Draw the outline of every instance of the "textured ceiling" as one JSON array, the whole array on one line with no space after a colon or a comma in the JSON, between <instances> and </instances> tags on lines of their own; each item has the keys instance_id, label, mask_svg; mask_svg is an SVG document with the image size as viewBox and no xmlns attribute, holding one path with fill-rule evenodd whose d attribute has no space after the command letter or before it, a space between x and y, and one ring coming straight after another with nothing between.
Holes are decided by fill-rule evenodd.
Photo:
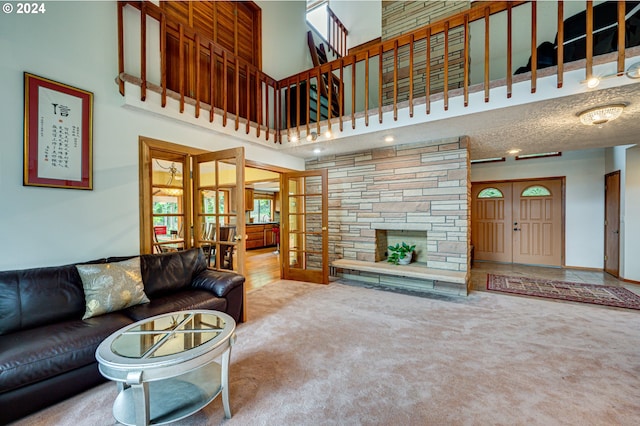
<instances>
[{"instance_id":1,"label":"textured ceiling","mask_svg":"<svg viewBox=\"0 0 640 426\"><path fill-rule=\"evenodd\" d=\"M520 148L520 154L578 150L640 143L640 82L631 84L548 100L519 105L402 127L393 129L394 145L469 135L470 141L471 159L508 156L507 151ZM384 135L389 134L389 129L385 131L338 138L334 140L309 144L293 144L283 147L282 151L304 158L338 154L385 146ZM577 114L590 108L613 103L623 103L628 104L619 119L600 126L586 126L580 123ZM321 154L313 153L315 148L321 148Z\"/></svg>"}]
</instances>

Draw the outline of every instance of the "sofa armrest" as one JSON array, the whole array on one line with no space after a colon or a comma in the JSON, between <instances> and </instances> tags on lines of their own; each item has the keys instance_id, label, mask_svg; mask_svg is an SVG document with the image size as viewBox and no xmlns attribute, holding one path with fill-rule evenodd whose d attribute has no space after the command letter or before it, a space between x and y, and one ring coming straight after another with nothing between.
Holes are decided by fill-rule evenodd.
<instances>
[{"instance_id":1,"label":"sofa armrest","mask_svg":"<svg viewBox=\"0 0 640 426\"><path fill-rule=\"evenodd\" d=\"M207 269L201 272L196 276L193 279L190 287L208 290L213 293L218 297L224 297L232 290L243 285L245 281L245 276L231 272L225 272Z\"/></svg>"}]
</instances>

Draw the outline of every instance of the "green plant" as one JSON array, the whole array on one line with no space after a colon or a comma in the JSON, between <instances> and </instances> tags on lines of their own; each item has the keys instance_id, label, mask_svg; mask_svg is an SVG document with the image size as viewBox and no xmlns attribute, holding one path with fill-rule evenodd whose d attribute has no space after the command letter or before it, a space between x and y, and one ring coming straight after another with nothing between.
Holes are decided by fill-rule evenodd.
<instances>
[{"instance_id":1,"label":"green plant","mask_svg":"<svg viewBox=\"0 0 640 426\"><path fill-rule=\"evenodd\" d=\"M401 259L405 257L408 253L412 253L415 249L415 245L409 245L404 242L396 244L395 246L388 246L389 254L387 260L389 263L393 263L397 265Z\"/></svg>"}]
</instances>

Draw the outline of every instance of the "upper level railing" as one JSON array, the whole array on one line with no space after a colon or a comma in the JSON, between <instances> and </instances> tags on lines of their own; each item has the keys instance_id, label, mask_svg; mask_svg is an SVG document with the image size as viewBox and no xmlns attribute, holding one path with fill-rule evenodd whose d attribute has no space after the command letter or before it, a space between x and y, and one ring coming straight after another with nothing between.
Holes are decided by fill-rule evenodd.
<instances>
[{"instance_id":1,"label":"upper level railing","mask_svg":"<svg viewBox=\"0 0 640 426\"><path fill-rule=\"evenodd\" d=\"M491 60L497 38L506 44L498 52L505 62L502 74L507 98L511 97L514 80L514 44L526 41L526 58L530 56L529 65L518 69L518 81L530 80L532 94L537 90L538 71L544 66L554 66L558 89L563 86L564 63L584 60L579 66L585 68L585 80L593 76L594 56L617 51L617 73L624 74L625 48L640 43L640 34L629 34L625 18L640 16L635 3L621 1L604 3L594 7L592 1L585 1L583 10L565 19L565 2L498 1L482 3L463 12L325 64L276 81L255 67L216 45L210 40L167 18L161 9L147 2L125 1L118 4L119 30L119 64L121 76L129 77L125 71L122 11L126 4L140 10L140 83L143 100L148 86L146 75L146 16L159 21L162 42L168 28L178 32L180 40L193 42L199 55L180 50L180 67L189 66L189 58L195 62L194 73L196 81L207 82L213 107L205 103L197 92L194 99L187 99L183 82L173 91L167 89L165 49L160 45L161 79L153 88L162 93L163 107L167 95L178 99L182 112L185 102L193 103L197 117L201 108L209 108L211 123L219 113L225 126L228 114L233 116L236 131L243 120L248 135L251 125L256 126L258 138L262 127L268 140L271 133L280 144L285 133L291 141L305 133L318 135L323 127L334 133L336 125L341 132L345 121L351 121L352 129L356 128L356 118L362 118L366 127L372 114L382 123L385 111L393 111L393 119L397 121L399 108L408 108L410 118L416 114L415 106L425 104L422 114L430 114L433 99L442 100L445 112L449 109L450 94L463 97L464 106L469 106L469 85L482 85L485 103L490 101L490 84L495 78L495 67ZM538 12L543 7L555 7L553 33L552 53L544 52L545 44L539 35L541 30ZM341 82L338 86L328 84L323 98L321 85L330 81L329 72ZM613 18L601 12L605 7L613 10ZM471 57L479 64L472 74ZM472 32L476 47L472 51L470 42ZM203 71L203 62L208 65L208 71ZM522 53L518 50L518 61L522 60ZM338 104L337 110L328 106Z\"/></svg>"},{"instance_id":2,"label":"upper level railing","mask_svg":"<svg viewBox=\"0 0 640 426\"><path fill-rule=\"evenodd\" d=\"M327 7L327 12L328 16L327 23L328 48L340 56L345 56L347 53L347 41L348 31L344 24L340 20L331 9L328 5Z\"/></svg>"}]
</instances>

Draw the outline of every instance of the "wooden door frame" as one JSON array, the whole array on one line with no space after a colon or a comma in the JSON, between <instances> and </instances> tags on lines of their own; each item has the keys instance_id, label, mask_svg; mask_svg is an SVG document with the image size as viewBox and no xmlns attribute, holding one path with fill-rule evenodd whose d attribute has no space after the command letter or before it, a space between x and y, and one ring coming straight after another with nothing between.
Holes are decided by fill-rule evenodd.
<instances>
[{"instance_id":1,"label":"wooden door frame","mask_svg":"<svg viewBox=\"0 0 640 426\"><path fill-rule=\"evenodd\" d=\"M562 208L561 217L561 227L562 231L560 247L561 253L561 263L560 267L565 267L566 265L566 209L566 176L550 176L548 177L526 178L481 181L471 182L471 184L473 189L473 185L478 185L520 182L542 182L550 180L561 180L561 210ZM471 224L472 228L473 230L473 224Z\"/></svg>"}]
</instances>

